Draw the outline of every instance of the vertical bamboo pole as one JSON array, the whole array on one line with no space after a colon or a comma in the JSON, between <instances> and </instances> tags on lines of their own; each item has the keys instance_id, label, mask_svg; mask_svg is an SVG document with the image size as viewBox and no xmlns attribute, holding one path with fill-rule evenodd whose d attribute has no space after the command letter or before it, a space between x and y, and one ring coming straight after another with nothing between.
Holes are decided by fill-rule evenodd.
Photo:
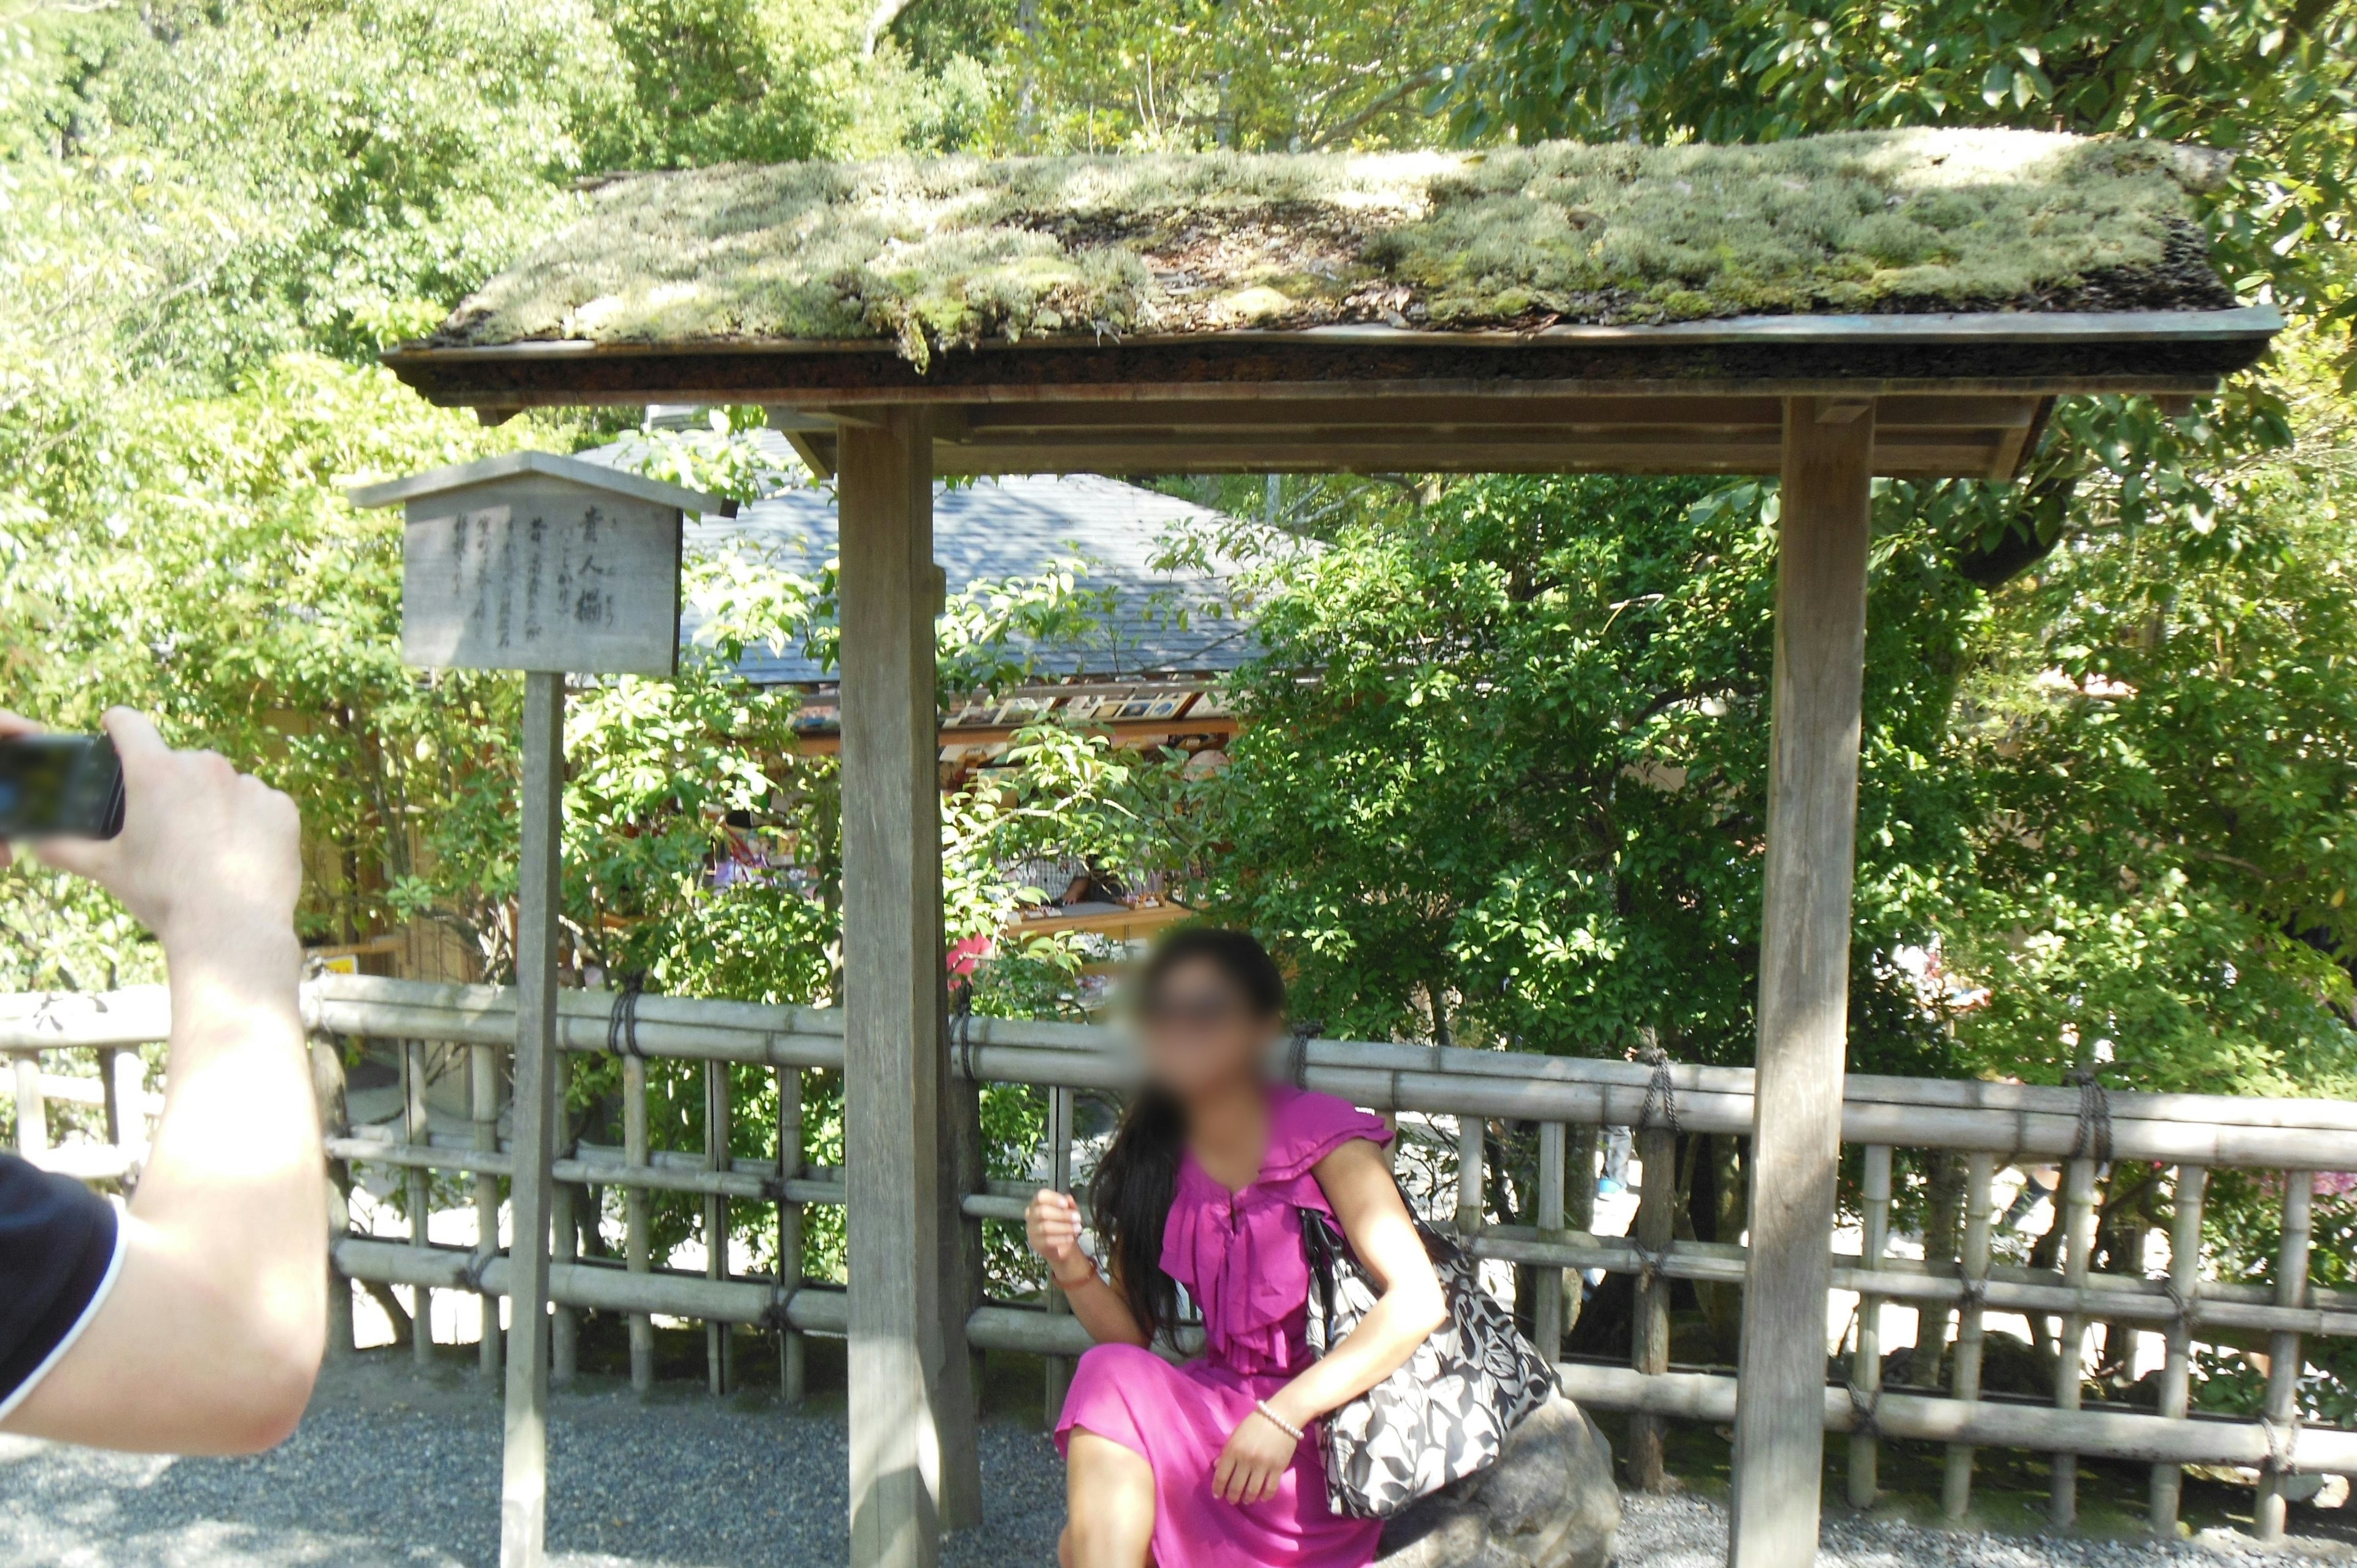
<instances>
[{"instance_id":1,"label":"vertical bamboo pole","mask_svg":"<svg viewBox=\"0 0 2357 1568\"><path fill-rule=\"evenodd\" d=\"M1666 1127L1646 1126L1636 1133L1636 1155L1642 1171L1635 1228L1637 1244L1646 1260L1634 1294L1631 1335L1631 1365L1639 1372L1657 1374L1668 1371L1671 1348L1671 1279L1652 1264L1665 1256L1674 1240L1676 1181L1676 1135ZM1663 1449L1665 1418L1649 1412L1630 1416L1630 1454L1626 1467L1631 1486L1655 1492L1667 1485Z\"/></svg>"},{"instance_id":2,"label":"vertical bamboo pole","mask_svg":"<svg viewBox=\"0 0 2357 1568\"><path fill-rule=\"evenodd\" d=\"M802 1071L799 1068L781 1067L775 1069L778 1104L777 1172L781 1182L800 1177L803 1171ZM782 1196L777 1206L779 1278L781 1291L788 1295L801 1285L803 1240L802 1205ZM787 1405L798 1405L806 1395L805 1337L799 1330L780 1326L780 1397Z\"/></svg>"},{"instance_id":3,"label":"vertical bamboo pole","mask_svg":"<svg viewBox=\"0 0 2357 1568\"><path fill-rule=\"evenodd\" d=\"M404 1062L405 1097L404 1140L414 1145L425 1145L430 1142L430 1123L426 1100L428 1070L427 1042L414 1039L405 1042ZM431 1172L414 1168L404 1174L406 1204L409 1209L412 1246L422 1251L430 1244ZM419 1368L430 1367L434 1359L432 1292L422 1284L413 1287L413 1356Z\"/></svg>"},{"instance_id":4,"label":"vertical bamboo pole","mask_svg":"<svg viewBox=\"0 0 2357 1568\"><path fill-rule=\"evenodd\" d=\"M551 1187L551 1207L553 1239L552 1260L554 1264L570 1265L578 1260L581 1201L587 1189L566 1182ZM571 1388L578 1375L579 1317L576 1309L556 1305L550 1316L551 1380L554 1386ZM550 1139L553 1155L561 1143L569 1145L569 1109L570 1054L558 1048L551 1053L551 1101L556 1124ZM595 1206L588 1210L594 1220Z\"/></svg>"},{"instance_id":5,"label":"vertical bamboo pole","mask_svg":"<svg viewBox=\"0 0 2357 1568\"><path fill-rule=\"evenodd\" d=\"M1979 1401L1985 1336L1985 1313L1977 1293L1986 1283L1990 1263L1996 1155L1976 1150L1965 1156L1964 1224L1958 1261L1958 1276L1971 1284L1972 1292L1960 1305L1955 1355L1952 1373L1952 1397L1967 1404ZM1975 1454L1971 1444L1951 1444L1946 1451L1943 1501L1946 1519L1961 1522L1969 1509ZM1930 1320L1927 1311L1919 1317L1919 1324Z\"/></svg>"},{"instance_id":6,"label":"vertical bamboo pole","mask_svg":"<svg viewBox=\"0 0 2357 1568\"><path fill-rule=\"evenodd\" d=\"M102 1093L102 1118L107 1144L120 1150L124 1146L126 1123L124 1101L120 1095L116 1068L124 1048L113 1047L101 1047L96 1053Z\"/></svg>"},{"instance_id":7,"label":"vertical bamboo pole","mask_svg":"<svg viewBox=\"0 0 2357 1568\"><path fill-rule=\"evenodd\" d=\"M1542 1240L1559 1241L1564 1238L1566 1200L1566 1126L1560 1122L1544 1122L1539 1130L1537 1224ZM1564 1326L1566 1270L1543 1265L1534 1271L1537 1284L1532 1316L1537 1348L1551 1367L1560 1359Z\"/></svg>"},{"instance_id":8,"label":"vertical bamboo pole","mask_svg":"<svg viewBox=\"0 0 2357 1568\"><path fill-rule=\"evenodd\" d=\"M1053 1085L1048 1090L1047 1144L1049 1184L1057 1191L1070 1193L1072 1185L1071 1158L1074 1099L1071 1088ZM1067 1358L1050 1356L1044 1359L1043 1423L1052 1431L1061 1411L1072 1367ZM1046 1290L1046 1309L1052 1315L1069 1314L1071 1308L1063 1292L1050 1282Z\"/></svg>"},{"instance_id":9,"label":"vertical bamboo pole","mask_svg":"<svg viewBox=\"0 0 2357 1568\"><path fill-rule=\"evenodd\" d=\"M2066 1161L2061 1208L2057 1222L2064 1225L2062 1269L2064 1283L2075 1289L2085 1285L2095 1237L2095 1163L2091 1157ZM2082 1405L2086 1321L2083 1314L2071 1313L2060 1318L2054 1380L2054 1404L2059 1410L2077 1411ZM2064 1529L2077 1522L2077 1455L2060 1451L2052 1456L2050 1469L2050 1523Z\"/></svg>"},{"instance_id":10,"label":"vertical bamboo pole","mask_svg":"<svg viewBox=\"0 0 2357 1568\"><path fill-rule=\"evenodd\" d=\"M931 555L931 443L919 409L873 409L842 430L839 451L841 672L848 1303L850 1561L854 1568L934 1568L942 1519L953 1491L977 1494L970 1358L944 1292L945 1227L961 1223L942 1182L947 1064L942 1036L945 972L942 945L935 627L942 590Z\"/></svg>"},{"instance_id":11,"label":"vertical bamboo pole","mask_svg":"<svg viewBox=\"0 0 2357 1568\"><path fill-rule=\"evenodd\" d=\"M630 1166L643 1167L651 1164L646 1059L634 1052L622 1058L625 1161ZM651 1196L648 1189L627 1177L623 1184L625 1223L625 1260L628 1272L645 1274L651 1268ZM629 1359L631 1386L640 1396L651 1392L654 1378L654 1343L651 1318L645 1313L633 1313L628 1318Z\"/></svg>"},{"instance_id":12,"label":"vertical bamboo pole","mask_svg":"<svg viewBox=\"0 0 2357 1568\"><path fill-rule=\"evenodd\" d=\"M1566 1143L1566 1217L1567 1228L1585 1232L1594 1231L1598 1175L1598 1155L1600 1129L1593 1124L1569 1128ZM1582 1270L1567 1269L1564 1273L1566 1333L1576 1327L1583 1308L1587 1282Z\"/></svg>"},{"instance_id":13,"label":"vertical bamboo pole","mask_svg":"<svg viewBox=\"0 0 2357 1568\"><path fill-rule=\"evenodd\" d=\"M1472 1238L1482 1230L1485 1178L1485 1123L1480 1116L1468 1112L1458 1116L1458 1151L1459 1164L1455 1229L1464 1237Z\"/></svg>"},{"instance_id":14,"label":"vertical bamboo pole","mask_svg":"<svg viewBox=\"0 0 2357 1568\"><path fill-rule=\"evenodd\" d=\"M2306 1170L2286 1172L2275 1297L2278 1306L2297 1308L2308 1305L2312 1226L2313 1176ZM2296 1331L2278 1331L2270 1335L2270 1365L2264 1412L2270 1425L2269 1443L2271 1456L2280 1435L2288 1434L2296 1419L2298 1390L2304 1365L2302 1337ZM2272 1461L2262 1471L2254 1514L2254 1535L2263 1545L2281 1542L2286 1528L2286 1499L2281 1489L2283 1474Z\"/></svg>"},{"instance_id":15,"label":"vertical bamboo pole","mask_svg":"<svg viewBox=\"0 0 2357 1568\"><path fill-rule=\"evenodd\" d=\"M495 1154L498 1149L498 1060L495 1048L485 1044L470 1047L469 1090L474 1148ZM472 1184L477 1223L479 1256L500 1250L500 1180L494 1174L477 1174ZM481 1326L479 1347L479 1369L486 1378L497 1378L500 1370L500 1296L487 1290L478 1293Z\"/></svg>"},{"instance_id":16,"label":"vertical bamboo pole","mask_svg":"<svg viewBox=\"0 0 2357 1568\"><path fill-rule=\"evenodd\" d=\"M516 1042L514 1049L510 1310L503 1433L500 1568L542 1568L545 1541L550 1179L555 1115L556 972L563 807L564 676L533 671L525 677L516 963Z\"/></svg>"},{"instance_id":17,"label":"vertical bamboo pole","mask_svg":"<svg viewBox=\"0 0 2357 1568\"><path fill-rule=\"evenodd\" d=\"M149 1148L149 1130L145 1107L145 1065L141 1050L135 1047L115 1050L107 1076L120 1125L110 1124L110 1134L133 1165L143 1165Z\"/></svg>"},{"instance_id":18,"label":"vertical bamboo pole","mask_svg":"<svg viewBox=\"0 0 2357 1568\"><path fill-rule=\"evenodd\" d=\"M41 1060L38 1051L27 1050L12 1053L16 1126L16 1153L30 1159L48 1148L45 1100L41 1084Z\"/></svg>"},{"instance_id":19,"label":"vertical bamboo pole","mask_svg":"<svg viewBox=\"0 0 2357 1568\"><path fill-rule=\"evenodd\" d=\"M1892 1151L1888 1145L1869 1145L1863 1150L1861 1193L1864 1208L1860 1268L1867 1272L1878 1269L1888 1249L1892 1197L1891 1184ZM1861 1293L1850 1378L1854 1399L1863 1398L1871 1406L1880 1391L1883 1297ZM1848 1498L1854 1509L1870 1509L1878 1493L1878 1442L1870 1427L1852 1432L1849 1447Z\"/></svg>"},{"instance_id":20,"label":"vertical bamboo pole","mask_svg":"<svg viewBox=\"0 0 2357 1568\"><path fill-rule=\"evenodd\" d=\"M2190 1408L2191 1326L2186 1315L2199 1294L2201 1276L2201 1242L2207 1176L2206 1167L2188 1165L2178 1166L2171 1219L2169 1282L2180 1315L2167 1328L2167 1352L2159 1386L2158 1412L2167 1419L2186 1420ZM2149 1525L2156 1535L2173 1540L2178 1536L2182 1478L2181 1466L2157 1464L2150 1476Z\"/></svg>"},{"instance_id":21,"label":"vertical bamboo pole","mask_svg":"<svg viewBox=\"0 0 2357 1568\"><path fill-rule=\"evenodd\" d=\"M726 1061L710 1061L705 1064L705 1128L706 1167L716 1172L728 1169L731 1156L730 1067ZM727 1206L722 1195L705 1195L702 1209L706 1250L705 1278L716 1281L726 1277L729 1240ZM730 1392L730 1326L716 1320L707 1320L705 1326L708 1391L716 1399Z\"/></svg>"},{"instance_id":22,"label":"vertical bamboo pole","mask_svg":"<svg viewBox=\"0 0 2357 1568\"><path fill-rule=\"evenodd\" d=\"M1759 993L1749 1253L1740 1340L1729 1550L1734 1568L1806 1568L1817 1552L1822 1466L1826 1300L1839 1165L1875 411L1871 401L1794 396L1784 403L1781 529Z\"/></svg>"}]
</instances>

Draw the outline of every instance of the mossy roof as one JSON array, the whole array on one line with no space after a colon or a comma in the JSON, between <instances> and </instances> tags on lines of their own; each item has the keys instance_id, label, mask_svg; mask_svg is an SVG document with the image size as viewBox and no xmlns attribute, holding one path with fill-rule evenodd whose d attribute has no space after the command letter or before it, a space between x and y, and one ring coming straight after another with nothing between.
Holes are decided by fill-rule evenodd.
<instances>
[{"instance_id":1,"label":"mossy roof","mask_svg":"<svg viewBox=\"0 0 2357 1568\"><path fill-rule=\"evenodd\" d=\"M2210 266L2190 194L2212 174L2204 155L2162 144L2022 132L1899 130L1738 146L1555 144L1473 153L1366 156L1203 155L739 166L616 177L593 198L587 216L460 305L432 345L483 347L542 339L664 345L889 341L921 367L942 344L1060 338L1157 337L1357 323L1445 330L1819 313L2220 308L2235 303Z\"/></svg>"}]
</instances>

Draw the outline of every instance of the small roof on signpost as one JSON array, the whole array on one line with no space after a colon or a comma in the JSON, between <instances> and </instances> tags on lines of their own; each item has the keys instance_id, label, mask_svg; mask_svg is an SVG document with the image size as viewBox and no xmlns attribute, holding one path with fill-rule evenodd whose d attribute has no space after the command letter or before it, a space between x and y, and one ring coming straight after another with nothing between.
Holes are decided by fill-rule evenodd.
<instances>
[{"instance_id":1,"label":"small roof on signpost","mask_svg":"<svg viewBox=\"0 0 2357 1568\"><path fill-rule=\"evenodd\" d=\"M544 452L521 450L407 477L350 487L347 493L353 505L367 509L416 501L501 480L532 476L604 491L648 504L705 516L734 517L737 501L682 488L603 465Z\"/></svg>"}]
</instances>

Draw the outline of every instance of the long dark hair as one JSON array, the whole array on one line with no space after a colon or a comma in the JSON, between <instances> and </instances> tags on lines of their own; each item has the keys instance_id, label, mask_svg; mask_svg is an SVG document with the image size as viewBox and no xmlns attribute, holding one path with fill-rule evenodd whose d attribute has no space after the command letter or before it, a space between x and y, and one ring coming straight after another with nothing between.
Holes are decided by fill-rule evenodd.
<instances>
[{"instance_id":1,"label":"long dark hair","mask_svg":"<svg viewBox=\"0 0 2357 1568\"><path fill-rule=\"evenodd\" d=\"M1159 1265L1165 1229L1173 1202L1186 1131L1181 1107L1167 1093L1149 1083L1133 1097L1112 1144L1099 1166L1092 1188L1093 1225L1109 1246L1115 1281L1148 1340L1172 1335L1178 1316L1177 1284ZM1247 932L1214 927L1189 927L1171 932L1157 944L1139 977L1138 998L1142 1010L1150 1011L1168 979L1183 966L1201 961L1216 967L1259 1018L1274 1018L1284 1012L1286 988L1281 972L1265 947Z\"/></svg>"}]
</instances>

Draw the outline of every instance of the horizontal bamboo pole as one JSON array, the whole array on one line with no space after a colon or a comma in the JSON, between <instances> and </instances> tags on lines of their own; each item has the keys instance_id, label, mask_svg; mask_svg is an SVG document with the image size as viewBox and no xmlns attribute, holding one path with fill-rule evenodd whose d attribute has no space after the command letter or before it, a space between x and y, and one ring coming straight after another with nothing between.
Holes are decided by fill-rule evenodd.
<instances>
[{"instance_id":1,"label":"horizontal bamboo pole","mask_svg":"<svg viewBox=\"0 0 2357 1568\"><path fill-rule=\"evenodd\" d=\"M1311 1083L1377 1109L1475 1113L1600 1124L1634 1124L1651 1071L1640 1064L1394 1043L1318 1040L1308 1047ZM2357 1169L2357 1102L2123 1092L2109 1095L2116 1157L2268 1169ZM2077 1090L2050 1087L1854 1076L1846 1080L1844 1138L1860 1144L1987 1150L2050 1158L2067 1155L2079 1142ZM839 1067L842 1024L838 1010L650 996L639 1004L640 1046L655 1055L799 1066ZM330 975L306 983L306 1011L315 1026L339 1033L499 1044L510 1037L512 999L500 989ZM1114 1031L1089 1026L978 1018L972 1025L977 1077L1073 1087L1123 1088L1133 1070ZM167 1019L160 990L145 988L93 998L0 998L0 1048L135 1043L160 1037ZM1695 1132L1748 1132L1750 1117L1750 1069L1676 1066L1682 1124ZM611 999L608 993L568 990L559 996L563 1041L568 1049L602 1050Z\"/></svg>"},{"instance_id":2,"label":"horizontal bamboo pole","mask_svg":"<svg viewBox=\"0 0 2357 1568\"><path fill-rule=\"evenodd\" d=\"M1874 1425L1885 1437L2053 1452L2142 1463L2258 1466L2269 1455L2269 1436L2259 1423L2203 1419L2179 1421L2151 1415L2107 1411L2062 1412L2048 1406L1920 1396L1886 1391L1875 1407ZM1734 1415L1737 1383L1732 1377L1693 1373L1642 1374L1622 1368L1567 1361L1558 1369L1558 1385L1574 1401L1598 1408L1634 1411L1719 1425ZM2357 1433L2304 1426L2293 1434L2289 1469L2304 1473L2349 1473L2357 1466ZM1858 1413L1846 1388L1828 1386L1824 1391L1825 1430L1846 1433L1859 1428Z\"/></svg>"},{"instance_id":3,"label":"horizontal bamboo pole","mask_svg":"<svg viewBox=\"0 0 2357 1568\"><path fill-rule=\"evenodd\" d=\"M766 1322L780 1293L770 1282L711 1278L662 1270L632 1274L618 1265L579 1262L551 1266L551 1296L557 1304L576 1308L651 1314L746 1324ZM451 1289L473 1289L468 1275L473 1254L464 1250L438 1247L414 1248L406 1242L350 1238L337 1240L332 1250L338 1271L352 1279ZM805 1284L785 1295L787 1326L807 1332L842 1335L845 1322L842 1293ZM511 1265L503 1253L483 1267L480 1283L487 1294L509 1294Z\"/></svg>"},{"instance_id":4,"label":"horizontal bamboo pole","mask_svg":"<svg viewBox=\"0 0 2357 1568\"><path fill-rule=\"evenodd\" d=\"M740 1158L726 1172L707 1169L693 1155L659 1151L648 1165L631 1166L616 1152L584 1144L578 1156L554 1162L557 1181L807 1204L842 1204L845 1191L839 1176L825 1173L780 1183L763 1162ZM2025 1270L1994 1270L1982 1301L1987 1309L2031 1314L2066 1314L2157 1325L2174 1323L2179 1312L2161 1282L2097 1275L2077 1288ZM2357 1337L2357 1293L2318 1290L2309 1307L2276 1306L2267 1287L2207 1284L2186 1314L2192 1326ZM1526 1227L1497 1226L1470 1242L1476 1256L1530 1265L1640 1273L1643 1262L1629 1240L1567 1230L1555 1240L1541 1240ZM418 1146L359 1136L328 1138L328 1157L403 1167L506 1176L512 1170L509 1156L453 1145ZM1912 1304L1946 1305L1964 1298L1964 1286L1953 1275L1932 1272L1918 1259L1889 1258L1870 1274L1835 1253L1833 1286ZM1667 1247L1657 1271L1671 1278L1740 1285L1747 1267L1746 1249L1729 1244L1678 1240ZM991 1192L965 1197L962 1210L974 1218L1017 1221L1024 1215L1030 1189L1022 1183L996 1181Z\"/></svg>"}]
</instances>

